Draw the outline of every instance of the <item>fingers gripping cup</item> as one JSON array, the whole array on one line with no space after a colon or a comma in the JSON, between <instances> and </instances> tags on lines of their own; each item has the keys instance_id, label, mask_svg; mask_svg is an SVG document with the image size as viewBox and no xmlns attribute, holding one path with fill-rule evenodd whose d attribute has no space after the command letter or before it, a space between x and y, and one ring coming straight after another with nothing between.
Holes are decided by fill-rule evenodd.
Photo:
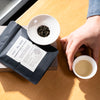
<instances>
[{"instance_id":1,"label":"fingers gripping cup","mask_svg":"<svg viewBox=\"0 0 100 100\"><path fill-rule=\"evenodd\" d=\"M91 78L96 74L97 70L97 66L96 62L92 57L85 55L81 56L80 56L75 59L73 63L73 66L72 66L74 74L78 77L82 79L90 79Z\"/></svg>"}]
</instances>

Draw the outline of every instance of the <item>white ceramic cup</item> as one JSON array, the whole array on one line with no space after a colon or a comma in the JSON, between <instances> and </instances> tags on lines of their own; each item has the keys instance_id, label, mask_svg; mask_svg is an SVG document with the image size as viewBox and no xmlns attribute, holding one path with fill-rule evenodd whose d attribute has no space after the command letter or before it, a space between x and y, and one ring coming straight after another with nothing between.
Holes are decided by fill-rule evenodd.
<instances>
[{"instance_id":1,"label":"white ceramic cup","mask_svg":"<svg viewBox=\"0 0 100 100\"><path fill-rule=\"evenodd\" d=\"M41 14L41 15L36 16L29 22L27 32L30 39L35 43L41 45L47 45L51 44L56 41L60 33L60 26L57 20L53 17L49 15L45 14ZM38 34L37 31L38 27L42 26L40 25L44 25L48 27L50 31L50 33L47 37L43 37Z\"/></svg>"},{"instance_id":2,"label":"white ceramic cup","mask_svg":"<svg viewBox=\"0 0 100 100\"><path fill-rule=\"evenodd\" d=\"M80 78L83 79L90 79L91 78L96 74L97 70L97 65L95 60L91 57L86 55L83 55L78 57L74 60L72 68L75 75ZM87 76L81 76L78 74L77 73L75 70L75 67L78 62L82 60L85 60L89 62L92 66L92 72Z\"/></svg>"}]
</instances>

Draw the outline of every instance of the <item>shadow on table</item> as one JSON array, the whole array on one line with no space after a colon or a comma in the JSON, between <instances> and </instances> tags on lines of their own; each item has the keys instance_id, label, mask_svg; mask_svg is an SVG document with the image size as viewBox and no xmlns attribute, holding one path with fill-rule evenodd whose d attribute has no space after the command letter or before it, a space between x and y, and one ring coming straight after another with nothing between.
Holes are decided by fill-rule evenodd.
<instances>
[{"instance_id":1,"label":"shadow on table","mask_svg":"<svg viewBox=\"0 0 100 100\"><path fill-rule=\"evenodd\" d=\"M95 76L92 78L87 80L81 80L80 78L79 81L80 81L80 84L79 85L80 89L85 93L85 98L86 100L100 100L100 62L99 62L99 64L98 64L98 70ZM100 61L100 60L99 60Z\"/></svg>"},{"instance_id":2,"label":"shadow on table","mask_svg":"<svg viewBox=\"0 0 100 100\"><path fill-rule=\"evenodd\" d=\"M41 80L37 85L35 85L25 79L16 73L14 72L4 73L0 73L0 81L4 90L5 90L5 93L12 93L12 95L14 95L13 92L17 92L18 91L25 96L23 99L27 98L31 100L68 100L69 96L70 96L70 92L73 86L74 82L74 78L73 73L69 71L68 66L65 55L61 47L60 42L60 37L57 42L58 44L59 53L58 56L58 66L57 70L51 71L47 71L43 78ZM17 98L16 95L15 98Z\"/></svg>"}]
</instances>

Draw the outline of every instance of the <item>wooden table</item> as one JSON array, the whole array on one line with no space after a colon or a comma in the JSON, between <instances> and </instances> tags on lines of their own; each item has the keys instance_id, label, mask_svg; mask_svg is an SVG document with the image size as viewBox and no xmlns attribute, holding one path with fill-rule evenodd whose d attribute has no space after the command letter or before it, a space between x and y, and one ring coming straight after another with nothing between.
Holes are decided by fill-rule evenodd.
<instances>
[{"instance_id":1,"label":"wooden table","mask_svg":"<svg viewBox=\"0 0 100 100\"><path fill-rule=\"evenodd\" d=\"M40 84L35 85L26 80L19 75L13 72L4 72L0 73L0 100L100 100L100 70L98 66L98 71L96 75L91 79L87 80L82 80L77 78L73 73L68 70L68 66L66 60L66 58L63 52L59 41L60 39L61 38L69 34L80 26L85 23L87 14L88 4L88 0L43 0L39 0L30 8L19 18L15 21L21 25L28 25L29 21L35 16L41 14L48 14L56 18L60 24L61 30L60 36L59 37L57 41L58 45L59 52L58 57L58 69L54 71L47 71L43 78L42 79L39 83ZM100 62L99 65L100 67Z\"/></svg>"}]
</instances>

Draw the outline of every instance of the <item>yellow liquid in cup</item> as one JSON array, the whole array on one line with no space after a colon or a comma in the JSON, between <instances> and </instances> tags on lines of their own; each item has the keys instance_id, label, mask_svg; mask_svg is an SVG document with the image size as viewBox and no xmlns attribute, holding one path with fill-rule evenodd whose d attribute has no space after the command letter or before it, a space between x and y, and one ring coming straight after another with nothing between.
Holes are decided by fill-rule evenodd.
<instances>
[{"instance_id":1,"label":"yellow liquid in cup","mask_svg":"<svg viewBox=\"0 0 100 100\"><path fill-rule=\"evenodd\" d=\"M76 73L81 76L84 77L85 77L91 74L92 70L92 66L90 62L89 64L89 62L85 60L83 60L79 61L77 64L76 62L75 69Z\"/></svg>"}]
</instances>

